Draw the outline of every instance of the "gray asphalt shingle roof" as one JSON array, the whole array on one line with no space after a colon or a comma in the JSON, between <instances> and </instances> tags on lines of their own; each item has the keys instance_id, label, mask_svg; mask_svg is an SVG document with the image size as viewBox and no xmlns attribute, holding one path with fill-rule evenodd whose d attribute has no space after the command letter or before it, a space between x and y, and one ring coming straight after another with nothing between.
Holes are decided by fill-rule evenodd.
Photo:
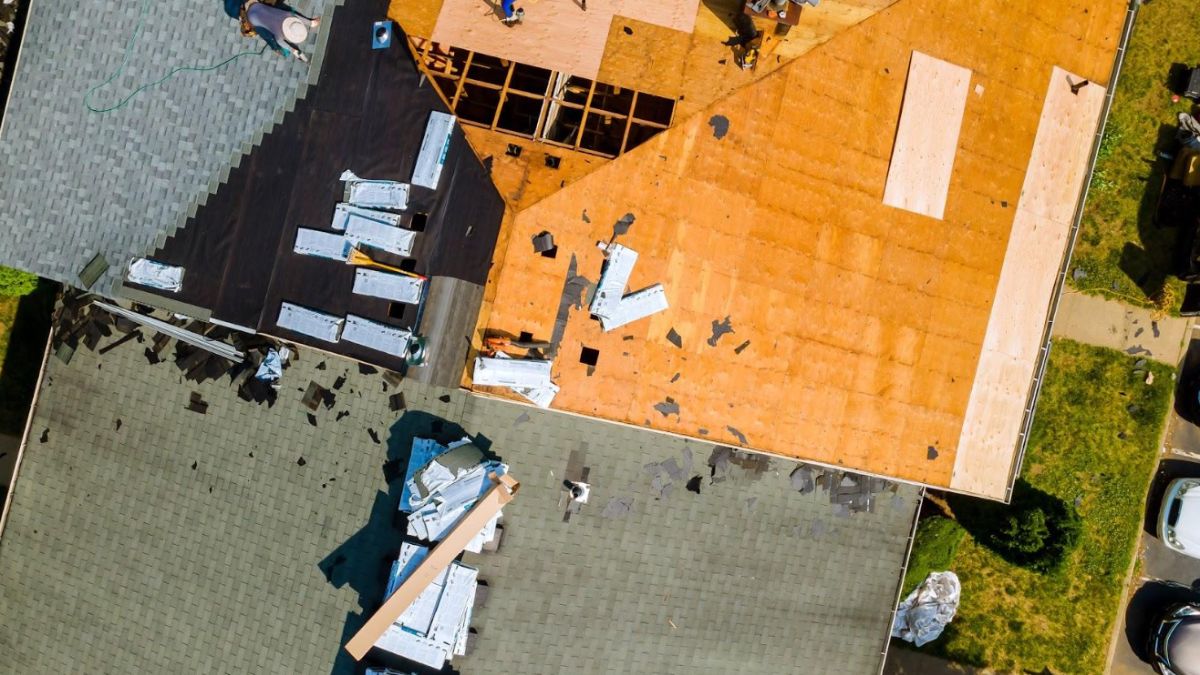
<instances>
[{"instance_id":1,"label":"gray asphalt shingle roof","mask_svg":"<svg viewBox=\"0 0 1200 675\"><path fill-rule=\"evenodd\" d=\"M97 251L103 253L113 267L94 289L107 292L125 260L148 251L178 226L263 130L280 118L308 77L309 68L271 53L240 58L222 69L209 72L184 72L134 98L124 108L105 114L90 113L83 104L86 91L116 71L142 11L143 2L112 3L99 0L33 0L0 137L0 205L0 264L22 268L52 279L78 284L76 274ZM174 66L211 66L243 51L260 49L261 40L244 38L216 0L177 3L148 0L142 32L121 75L91 97L94 107L109 107L142 84L158 79ZM335 0L309 0L296 3L298 10L319 14Z\"/></svg>"},{"instance_id":2,"label":"gray asphalt shingle roof","mask_svg":"<svg viewBox=\"0 0 1200 675\"><path fill-rule=\"evenodd\" d=\"M876 672L920 491L906 484L880 498L876 513L837 517L826 493L801 494L790 487L791 462L776 460L761 474L731 469L726 482L710 483L709 445L404 381L408 413L391 412L381 374L363 374L354 364L307 350L286 372L278 403L270 408L240 401L226 379L185 384L173 363L149 365L135 341L102 355L81 349L68 366L51 357L0 550L0 673L66 673L83 664L89 672L350 673L352 665L340 648L358 622L359 607L379 604L386 561L401 545L395 517L405 452L413 434L434 433L436 417L483 437L523 484L515 501L506 508L499 552L470 556L491 592L473 620L479 638L473 655L454 661L463 673L634 672L831 672ZM564 523L560 484L574 451L592 486L589 504ZM300 400L310 380L330 388L337 400L309 421ZM193 390L209 404L206 415L185 410ZM692 475L702 476L699 496L684 488Z\"/></svg>"}]
</instances>

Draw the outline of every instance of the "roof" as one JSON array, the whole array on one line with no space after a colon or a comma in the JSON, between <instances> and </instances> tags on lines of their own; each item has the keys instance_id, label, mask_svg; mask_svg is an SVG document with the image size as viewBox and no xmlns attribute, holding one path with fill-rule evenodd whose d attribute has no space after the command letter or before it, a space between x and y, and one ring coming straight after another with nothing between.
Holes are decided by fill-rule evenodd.
<instances>
[{"instance_id":1,"label":"roof","mask_svg":"<svg viewBox=\"0 0 1200 675\"><path fill-rule=\"evenodd\" d=\"M224 378L180 386L179 370L167 360L150 366L135 341L106 352L78 349L69 365L50 357L0 547L0 647L8 663L24 672L68 671L81 662L96 672L355 672L340 646L358 625L361 607L376 607L403 534L393 525L413 435L455 437L463 428L507 463L523 487L505 511L499 552L470 557L491 596L472 621L478 632L473 654L453 664L464 673L551 672L570 662L580 672L608 672L616 662L627 672L708 672L736 667L739 672L822 672L831 660L853 673L878 669L917 503L918 489L900 484L878 496L874 512L841 517L821 488L802 495L789 480L793 462L731 458L717 467L718 484L710 482L712 446L403 381L401 390L412 413L390 412L388 400L397 390L345 360L300 348L299 361L284 371L279 401L271 408L242 401ZM589 468L590 502L566 521L559 500L563 473L581 465ZM307 419L300 392L311 379L329 389L336 401ZM208 404L204 415L187 409L193 390ZM684 487L694 474L702 478L699 496Z\"/></svg>"},{"instance_id":2,"label":"roof","mask_svg":"<svg viewBox=\"0 0 1200 675\"><path fill-rule=\"evenodd\" d=\"M553 337L570 275L595 285L603 262L595 243L617 237L613 224L630 213L635 220L618 242L640 254L627 291L663 283L671 308L607 334L582 311L569 310L554 369L557 409L1002 499L1016 474L1020 437L1070 231L1124 18L1124 7L1114 3L957 2L902 0L535 203L523 203L500 238L509 244L497 253L477 334L528 332L538 341ZM883 199L910 63L916 50L971 70L943 220L886 206ZM541 231L551 231L559 248L556 259L533 254L528 240ZM579 362L584 347L601 352L594 368ZM1089 80L1078 94L1068 85Z\"/></svg>"},{"instance_id":3,"label":"roof","mask_svg":"<svg viewBox=\"0 0 1200 675\"><path fill-rule=\"evenodd\" d=\"M274 124L305 86L310 69L269 53L242 57L215 71L181 73L131 99L124 107L101 115L85 108L84 95L120 68L122 73L91 96L93 107L113 106L137 87L158 79L176 66L210 66L245 51L259 51L261 40L242 38L236 23L211 3L132 2L115 4L94 0L67 3L38 1L32 3L0 135L5 151L0 157L0 174L11 178L0 183L0 231L0 264L26 269L48 278L78 285L77 274L96 253L103 253L112 267L95 289L106 293L127 260L151 249L216 188L224 172L240 163L259 133ZM122 68L122 56L141 21L141 32ZM330 1L315 0L305 7L318 14ZM70 26L70 49L63 49L63 26Z\"/></svg>"},{"instance_id":4,"label":"roof","mask_svg":"<svg viewBox=\"0 0 1200 675\"><path fill-rule=\"evenodd\" d=\"M436 190L413 184L404 214L395 216L403 228L383 227L415 239L409 250L380 261L429 278L415 283L417 297L398 302L354 292L356 273L410 282L389 272L356 268L339 261L294 252L298 229L322 232L344 244L341 233L330 230L336 206L346 200L341 176L347 169L368 180L411 181L430 118L447 110L414 66L398 30L395 49L376 50L362 36L362 26L378 19L387 4L382 0L362 1L341 5L324 22L325 45L319 79L254 148L191 218L151 254L154 260L185 268L183 287L177 291L145 289L159 298L137 294L137 299L154 303L162 298L192 306L183 313L216 320L330 350L397 370L403 370L406 356L355 345L343 338L334 344L279 326L280 306L289 302L339 318L351 315L420 334L429 341L433 361L452 361L454 374L444 382L454 384L467 353L465 337L476 316L479 302L460 297L457 304L438 303L441 288L482 292L505 205L460 130L453 127ZM446 319L456 324L455 329L441 329ZM418 227L415 214L425 215Z\"/></svg>"}]
</instances>

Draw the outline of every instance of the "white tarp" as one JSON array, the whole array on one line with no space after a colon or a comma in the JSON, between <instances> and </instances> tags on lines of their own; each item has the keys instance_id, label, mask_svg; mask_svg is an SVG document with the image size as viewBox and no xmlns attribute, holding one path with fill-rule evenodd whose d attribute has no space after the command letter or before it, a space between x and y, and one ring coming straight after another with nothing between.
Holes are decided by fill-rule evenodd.
<instances>
[{"instance_id":1,"label":"white tarp","mask_svg":"<svg viewBox=\"0 0 1200 675\"><path fill-rule=\"evenodd\" d=\"M412 338L412 333L405 329L391 326L373 321L354 315L347 315L341 338L345 341L361 345L385 353L402 357L407 355L407 351Z\"/></svg>"},{"instance_id":2,"label":"white tarp","mask_svg":"<svg viewBox=\"0 0 1200 675\"><path fill-rule=\"evenodd\" d=\"M175 292L182 290L182 280L184 273L184 268L165 264L160 262L145 258L135 258L128 265L126 280L135 284Z\"/></svg>"},{"instance_id":3,"label":"white tarp","mask_svg":"<svg viewBox=\"0 0 1200 675\"><path fill-rule=\"evenodd\" d=\"M419 662L430 667L440 669L452 654L464 654L465 642L477 586L478 570L458 562L453 562L428 585L376 643L377 647ZM385 598L390 597L428 555L428 548L407 542L402 544L398 560L391 566Z\"/></svg>"},{"instance_id":4,"label":"white tarp","mask_svg":"<svg viewBox=\"0 0 1200 675\"><path fill-rule=\"evenodd\" d=\"M293 251L298 254L321 257L346 262L351 244L343 235L306 228L298 228Z\"/></svg>"},{"instance_id":5,"label":"white tarp","mask_svg":"<svg viewBox=\"0 0 1200 675\"><path fill-rule=\"evenodd\" d=\"M948 571L932 573L900 603L895 615L891 635L910 642L919 647L936 639L955 616L960 597L960 583L955 573Z\"/></svg>"},{"instance_id":6,"label":"white tarp","mask_svg":"<svg viewBox=\"0 0 1200 675\"><path fill-rule=\"evenodd\" d=\"M409 191L409 184L388 180L374 180L362 179L347 169L339 178L346 183L345 200L354 206L369 208L403 210L407 208Z\"/></svg>"},{"instance_id":7,"label":"white tarp","mask_svg":"<svg viewBox=\"0 0 1200 675\"><path fill-rule=\"evenodd\" d=\"M359 268L356 272L353 288L353 293L416 305L420 303L424 283L423 279L371 269Z\"/></svg>"},{"instance_id":8,"label":"white tarp","mask_svg":"<svg viewBox=\"0 0 1200 675\"><path fill-rule=\"evenodd\" d=\"M441 173L446 161L451 141L451 136L454 126L455 116L435 111L431 111L415 166L411 183L431 189L437 189Z\"/></svg>"},{"instance_id":9,"label":"white tarp","mask_svg":"<svg viewBox=\"0 0 1200 675\"><path fill-rule=\"evenodd\" d=\"M606 260L597 289L589 309L590 313L600 318L603 331L609 331L668 308L668 303L663 287L659 283L625 296L625 291L638 256L633 250L615 243L599 246L605 252Z\"/></svg>"},{"instance_id":10,"label":"white tarp","mask_svg":"<svg viewBox=\"0 0 1200 675\"><path fill-rule=\"evenodd\" d=\"M353 222L366 221L388 226L400 228L401 216L393 213L355 206L347 203L338 203L335 208L335 212L330 227L336 231L346 231Z\"/></svg>"},{"instance_id":11,"label":"white tarp","mask_svg":"<svg viewBox=\"0 0 1200 675\"><path fill-rule=\"evenodd\" d=\"M283 301L276 324L280 327L333 343L337 343L345 319Z\"/></svg>"}]
</instances>

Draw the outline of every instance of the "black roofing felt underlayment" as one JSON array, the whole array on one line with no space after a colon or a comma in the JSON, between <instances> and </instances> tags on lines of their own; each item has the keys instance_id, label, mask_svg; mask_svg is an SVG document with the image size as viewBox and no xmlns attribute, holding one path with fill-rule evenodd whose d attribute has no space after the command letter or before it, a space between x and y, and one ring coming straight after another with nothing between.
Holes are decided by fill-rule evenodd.
<instances>
[{"instance_id":1,"label":"black roofing felt underlayment","mask_svg":"<svg viewBox=\"0 0 1200 675\"><path fill-rule=\"evenodd\" d=\"M400 359L345 342L332 345L278 327L275 322L283 301L340 316L353 314L420 332L418 308L410 306L397 318L389 301L351 293L356 267L323 258L296 254L292 250L298 227L329 231L335 205L343 199L342 171L350 170L362 178L409 182L431 111L449 112L431 88L424 84L398 33L391 49L373 50L369 39L371 22L386 15L387 0L352 0L336 11L317 86L274 128L187 223L152 256L157 260L186 269L182 291L175 293L146 290L212 311L213 318L396 368ZM437 191L412 185L408 213L428 213L424 230L417 236L413 272L430 277L451 277L483 287L505 207L488 174L456 126ZM438 310L477 314L478 306L443 308Z\"/></svg>"}]
</instances>

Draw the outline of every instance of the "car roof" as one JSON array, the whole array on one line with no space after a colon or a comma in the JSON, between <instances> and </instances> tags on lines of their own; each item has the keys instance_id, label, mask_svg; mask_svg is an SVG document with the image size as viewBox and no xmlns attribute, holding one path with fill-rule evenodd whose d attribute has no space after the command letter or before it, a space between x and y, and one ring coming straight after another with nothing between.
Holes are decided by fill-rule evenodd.
<instances>
[{"instance_id":1,"label":"car roof","mask_svg":"<svg viewBox=\"0 0 1200 675\"><path fill-rule=\"evenodd\" d=\"M1169 636L1167 647L1167 654L1171 668L1180 675L1195 675L1200 673L1200 618L1183 619Z\"/></svg>"}]
</instances>

